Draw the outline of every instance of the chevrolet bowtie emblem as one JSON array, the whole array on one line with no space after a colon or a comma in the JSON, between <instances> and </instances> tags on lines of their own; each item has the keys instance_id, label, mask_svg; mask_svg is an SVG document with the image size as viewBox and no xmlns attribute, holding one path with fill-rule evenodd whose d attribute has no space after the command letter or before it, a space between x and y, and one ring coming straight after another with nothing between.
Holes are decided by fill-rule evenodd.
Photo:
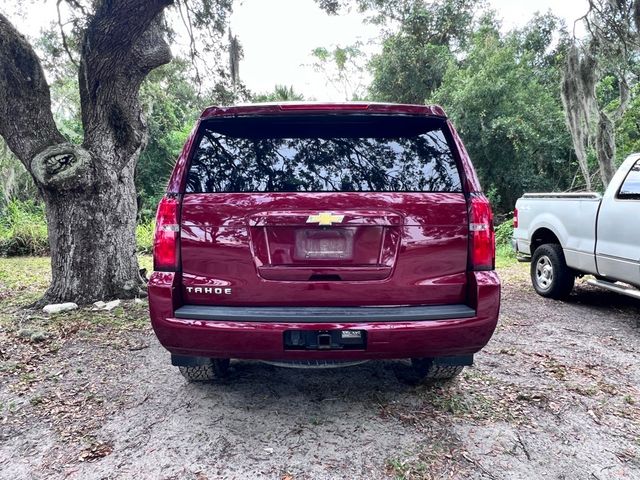
<instances>
[{"instance_id":1,"label":"chevrolet bowtie emblem","mask_svg":"<svg viewBox=\"0 0 640 480\"><path fill-rule=\"evenodd\" d=\"M330 212L321 212L315 215L310 215L305 223L317 223L321 226L330 226L334 223L339 223L343 221L345 215L335 215Z\"/></svg>"}]
</instances>

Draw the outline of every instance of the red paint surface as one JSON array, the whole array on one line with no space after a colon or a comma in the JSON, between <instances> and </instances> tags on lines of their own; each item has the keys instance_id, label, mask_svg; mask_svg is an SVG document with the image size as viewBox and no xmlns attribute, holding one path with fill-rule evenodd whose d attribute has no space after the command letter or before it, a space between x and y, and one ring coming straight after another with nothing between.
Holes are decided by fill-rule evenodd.
<instances>
[{"instance_id":1,"label":"red paint surface","mask_svg":"<svg viewBox=\"0 0 640 480\"><path fill-rule=\"evenodd\" d=\"M349 193L186 194L183 199L181 240L182 276L184 286L229 286L234 294L214 299L217 305L262 305L343 306L410 304L418 305L460 303L465 300L468 238L467 206L464 194L419 193ZM283 266L272 250L272 263L268 262L268 246L274 249L273 237L280 234L284 251L292 251L294 240L293 230L307 227L297 218L274 226L251 226L266 209L293 212L306 221L308 212L328 211L345 214L345 222L353 221L360 232L373 227L361 224L367 217L372 224L390 223L393 218L397 225L385 225L384 243L355 244L356 262L342 261L297 262L312 274L342 274L347 276L369 274L382 280L365 283L345 281L335 282L284 281L275 283L259 273L265 267L282 271L280 279L292 279L299 268L295 263ZM190 294L183 290L184 302L192 304L208 304L212 299L201 294ZM379 267L390 269L383 273L376 272ZM283 301L282 290L287 290L287 300ZM378 257L373 265L368 257ZM265 241L268 234L272 241Z\"/></svg>"}]
</instances>

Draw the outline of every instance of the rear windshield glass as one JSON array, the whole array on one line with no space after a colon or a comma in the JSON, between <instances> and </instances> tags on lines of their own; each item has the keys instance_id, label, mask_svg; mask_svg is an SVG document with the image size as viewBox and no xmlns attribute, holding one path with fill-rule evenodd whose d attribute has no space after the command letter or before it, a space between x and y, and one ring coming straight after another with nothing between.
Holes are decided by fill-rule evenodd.
<instances>
[{"instance_id":1,"label":"rear windshield glass","mask_svg":"<svg viewBox=\"0 0 640 480\"><path fill-rule=\"evenodd\" d=\"M422 117L333 115L324 117L264 117L220 119L208 123L202 127L198 146L191 161L186 188L187 193L244 192L461 192L461 181L450 146L442 129L443 120Z\"/></svg>"}]
</instances>

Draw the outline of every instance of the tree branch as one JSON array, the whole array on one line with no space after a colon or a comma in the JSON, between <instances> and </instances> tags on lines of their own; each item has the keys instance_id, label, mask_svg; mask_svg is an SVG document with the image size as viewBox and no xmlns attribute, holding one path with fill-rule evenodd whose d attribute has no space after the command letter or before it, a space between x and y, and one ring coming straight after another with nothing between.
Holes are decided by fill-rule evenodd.
<instances>
[{"instance_id":1,"label":"tree branch","mask_svg":"<svg viewBox=\"0 0 640 480\"><path fill-rule=\"evenodd\" d=\"M170 61L172 55L164 37L163 10L174 0L102 0L88 23L82 43L82 57L79 74L83 126L85 131L85 147L91 151L102 151L106 148L112 149L116 168L123 165L146 144L146 128L138 96L140 85L151 70Z\"/></svg>"},{"instance_id":2,"label":"tree branch","mask_svg":"<svg viewBox=\"0 0 640 480\"><path fill-rule=\"evenodd\" d=\"M4 15L0 14L0 133L11 150L25 165L30 171L30 162L34 156L48 147L66 141L57 128L52 115L50 93L40 61L30 44L15 28Z\"/></svg>"},{"instance_id":3,"label":"tree branch","mask_svg":"<svg viewBox=\"0 0 640 480\"><path fill-rule=\"evenodd\" d=\"M619 92L620 104L613 113L612 111L611 117L614 122L618 121L622 117L626 111L628 107L631 100L631 95L630 88L624 76L621 76L618 78L619 82Z\"/></svg>"},{"instance_id":4,"label":"tree branch","mask_svg":"<svg viewBox=\"0 0 640 480\"><path fill-rule=\"evenodd\" d=\"M69 47L67 37L64 31L61 12L60 7L62 0L57 0L56 5L58 20L58 24L61 36L63 47L71 63L77 68L79 68L78 62L74 59Z\"/></svg>"},{"instance_id":5,"label":"tree branch","mask_svg":"<svg viewBox=\"0 0 640 480\"><path fill-rule=\"evenodd\" d=\"M113 60L121 60L115 64L126 64L126 57L140 37L145 34L154 21L168 5L173 4L173 0L103 0L99 4L94 15L90 18L83 44L83 52L89 59L104 55Z\"/></svg>"},{"instance_id":6,"label":"tree branch","mask_svg":"<svg viewBox=\"0 0 640 480\"><path fill-rule=\"evenodd\" d=\"M636 25L637 36L640 37L640 4L640 0L635 0L633 6L633 16L635 27ZM635 40L640 41L640 38L638 38Z\"/></svg>"}]
</instances>

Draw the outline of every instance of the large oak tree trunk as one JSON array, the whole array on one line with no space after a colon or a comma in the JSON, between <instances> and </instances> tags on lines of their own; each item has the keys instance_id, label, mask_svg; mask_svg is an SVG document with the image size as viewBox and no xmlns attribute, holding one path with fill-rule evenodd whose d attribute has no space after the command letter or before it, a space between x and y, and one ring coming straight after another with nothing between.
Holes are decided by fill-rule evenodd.
<instances>
[{"instance_id":1,"label":"large oak tree trunk","mask_svg":"<svg viewBox=\"0 0 640 480\"><path fill-rule=\"evenodd\" d=\"M173 0L104 0L95 3L95 12L90 15L83 37L79 76L84 141L81 146L68 144L57 128L53 119L49 89L40 62L28 41L0 13L0 135L33 176L46 205L52 268L52 284L39 304L66 301L83 303L112 298L130 298L143 293L144 287L137 265L135 234L137 208L134 181L135 164L147 140L147 131L138 96L140 85L151 70L170 61L171 57L162 26L163 11Z\"/></svg>"},{"instance_id":2,"label":"large oak tree trunk","mask_svg":"<svg viewBox=\"0 0 640 480\"><path fill-rule=\"evenodd\" d=\"M118 174L112 172L101 176L99 183L89 190L69 193L44 192L49 230L53 279L43 302L73 301L80 303L88 303L96 299L127 298L140 294L144 286L140 277L137 263L135 230L136 224L136 196L133 173L133 161Z\"/></svg>"}]
</instances>

